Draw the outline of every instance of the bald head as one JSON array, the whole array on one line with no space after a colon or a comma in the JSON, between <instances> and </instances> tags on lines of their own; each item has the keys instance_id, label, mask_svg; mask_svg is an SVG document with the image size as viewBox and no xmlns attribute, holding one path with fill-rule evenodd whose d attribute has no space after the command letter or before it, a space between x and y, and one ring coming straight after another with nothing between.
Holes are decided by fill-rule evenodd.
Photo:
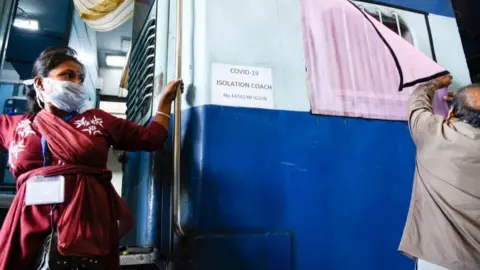
<instances>
[{"instance_id":1,"label":"bald head","mask_svg":"<svg viewBox=\"0 0 480 270\"><path fill-rule=\"evenodd\" d=\"M463 121L477 128L480 128L480 84L473 84L465 87L459 90L455 96L452 103L453 113L454 117Z\"/></svg>"}]
</instances>

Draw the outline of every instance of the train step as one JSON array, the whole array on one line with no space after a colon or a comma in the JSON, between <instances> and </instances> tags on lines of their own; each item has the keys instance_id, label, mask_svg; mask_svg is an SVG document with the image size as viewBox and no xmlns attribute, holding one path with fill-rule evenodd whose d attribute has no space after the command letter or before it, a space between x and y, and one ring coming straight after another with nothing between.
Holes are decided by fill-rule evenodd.
<instances>
[{"instance_id":1,"label":"train step","mask_svg":"<svg viewBox=\"0 0 480 270\"><path fill-rule=\"evenodd\" d=\"M158 252L154 249L150 247L127 247L121 249L120 258L120 264L122 269L131 270L156 269L167 269L165 260L164 260L158 256Z\"/></svg>"}]
</instances>

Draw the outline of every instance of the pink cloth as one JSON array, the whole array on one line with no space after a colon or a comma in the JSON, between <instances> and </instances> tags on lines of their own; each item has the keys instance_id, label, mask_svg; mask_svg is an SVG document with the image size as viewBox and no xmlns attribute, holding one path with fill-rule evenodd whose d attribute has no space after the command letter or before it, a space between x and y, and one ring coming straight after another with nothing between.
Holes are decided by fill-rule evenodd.
<instances>
[{"instance_id":1,"label":"pink cloth","mask_svg":"<svg viewBox=\"0 0 480 270\"><path fill-rule=\"evenodd\" d=\"M448 73L445 69L419 51L407 41L347 0L330 0L326 1L312 0L301 0L304 48L306 62L308 87L312 113L391 120L406 120L406 105L408 98L417 84L427 81ZM445 115L448 108L441 96L446 94L446 89L438 92L434 106L436 112Z\"/></svg>"}]
</instances>

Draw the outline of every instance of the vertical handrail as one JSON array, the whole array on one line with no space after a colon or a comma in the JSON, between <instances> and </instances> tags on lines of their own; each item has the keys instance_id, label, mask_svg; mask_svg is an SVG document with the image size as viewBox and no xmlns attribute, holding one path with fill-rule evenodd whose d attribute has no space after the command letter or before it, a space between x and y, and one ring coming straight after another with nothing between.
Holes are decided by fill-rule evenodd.
<instances>
[{"instance_id":1,"label":"vertical handrail","mask_svg":"<svg viewBox=\"0 0 480 270\"><path fill-rule=\"evenodd\" d=\"M400 20L398 14L396 12L392 12L392 15L395 17L396 21L397 29L399 37L400 36L402 36L401 27Z\"/></svg>"},{"instance_id":2,"label":"vertical handrail","mask_svg":"<svg viewBox=\"0 0 480 270\"><path fill-rule=\"evenodd\" d=\"M379 17L380 24L381 22L383 25L383 16L381 10L377 8L376 11Z\"/></svg>"},{"instance_id":3,"label":"vertical handrail","mask_svg":"<svg viewBox=\"0 0 480 270\"><path fill-rule=\"evenodd\" d=\"M182 225L181 218L181 183L180 179L181 151L181 109L182 95L181 91L177 91L176 93L174 113L174 147L173 190L173 219L175 231L179 237L185 235ZM183 0L177 0L176 35L176 78L180 79L182 75L182 33L183 11Z\"/></svg>"}]
</instances>

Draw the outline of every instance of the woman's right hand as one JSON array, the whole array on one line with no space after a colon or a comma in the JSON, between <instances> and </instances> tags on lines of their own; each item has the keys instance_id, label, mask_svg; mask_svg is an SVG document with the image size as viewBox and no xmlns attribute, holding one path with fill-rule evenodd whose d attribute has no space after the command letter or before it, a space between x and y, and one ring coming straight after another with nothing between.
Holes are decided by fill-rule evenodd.
<instances>
[{"instance_id":1,"label":"woman's right hand","mask_svg":"<svg viewBox=\"0 0 480 270\"><path fill-rule=\"evenodd\" d=\"M180 78L179 80L172 81L168 83L163 92L154 121L158 123L163 126L168 131L171 111L172 102L175 100L178 89L183 93L184 86L183 82Z\"/></svg>"},{"instance_id":2,"label":"woman's right hand","mask_svg":"<svg viewBox=\"0 0 480 270\"><path fill-rule=\"evenodd\" d=\"M183 79L173 81L169 82L165 88L165 89L161 98L161 103L167 105L171 104L175 99L178 88L183 93L184 88Z\"/></svg>"}]
</instances>

